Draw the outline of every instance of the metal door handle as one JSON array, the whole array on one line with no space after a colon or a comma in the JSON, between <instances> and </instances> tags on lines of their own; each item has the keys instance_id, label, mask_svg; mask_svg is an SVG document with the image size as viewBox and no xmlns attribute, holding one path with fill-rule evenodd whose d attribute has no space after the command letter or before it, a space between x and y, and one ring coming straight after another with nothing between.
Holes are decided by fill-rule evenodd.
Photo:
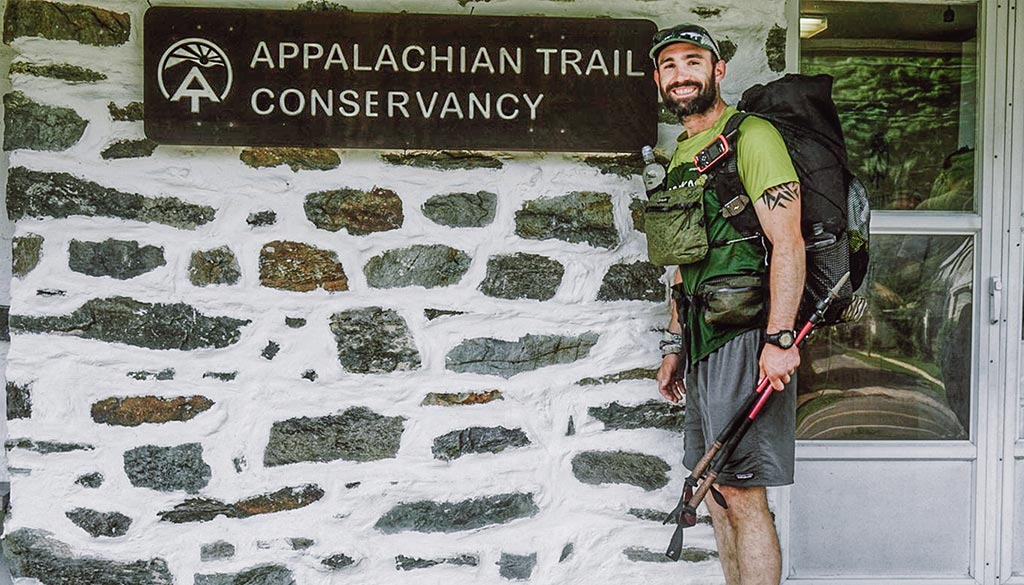
<instances>
[{"instance_id":1,"label":"metal door handle","mask_svg":"<svg viewBox=\"0 0 1024 585\"><path fill-rule=\"evenodd\" d=\"M1001 309L1002 283L1000 277L990 277L989 284L989 320L990 324L997 324L1001 319Z\"/></svg>"}]
</instances>

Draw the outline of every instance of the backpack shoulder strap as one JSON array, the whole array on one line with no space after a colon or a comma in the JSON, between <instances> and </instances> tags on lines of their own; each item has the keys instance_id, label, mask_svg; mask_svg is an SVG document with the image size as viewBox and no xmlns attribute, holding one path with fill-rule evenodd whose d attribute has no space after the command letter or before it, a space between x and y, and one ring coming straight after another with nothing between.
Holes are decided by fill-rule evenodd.
<instances>
[{"instance_id":1,"label":"backpack shoulder strap","mask_svg":"<svg viewBox=\"0 0 1024 585\"><path fill-rule=\"evenodd\" d=\"M722 135L727 140L731 153L721 163L707 171L708 185L714 189L720 205L720 213L729 220L736 229L744 236L760 233L760 226L749 195L746 191L739 176L738 165L738 148L740 125L750 114L741 111L733 115L726 123Z\"/></svg>"}]
</instances>

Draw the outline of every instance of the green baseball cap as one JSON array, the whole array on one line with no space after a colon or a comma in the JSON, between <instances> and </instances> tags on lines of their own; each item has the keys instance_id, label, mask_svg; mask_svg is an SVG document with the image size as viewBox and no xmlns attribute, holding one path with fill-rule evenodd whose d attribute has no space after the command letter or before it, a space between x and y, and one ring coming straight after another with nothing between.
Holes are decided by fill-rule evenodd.
<instances>
[{"instance_id":1,"label":"green baseball cap","mask_svg":"<svg viewBox=\"0 0 1024 585\"><path fill-rule=\"evenodd\" d=\"M717 43L706 29L698 25L692 24L682 24L669 28L660 30L652 37L652 46L649 53L650 58L655 61L661 49L671 44L682 42L692 44L710 51L714 54L716 58L721 59L721 54Z\"/></svg>"}]
</instances>

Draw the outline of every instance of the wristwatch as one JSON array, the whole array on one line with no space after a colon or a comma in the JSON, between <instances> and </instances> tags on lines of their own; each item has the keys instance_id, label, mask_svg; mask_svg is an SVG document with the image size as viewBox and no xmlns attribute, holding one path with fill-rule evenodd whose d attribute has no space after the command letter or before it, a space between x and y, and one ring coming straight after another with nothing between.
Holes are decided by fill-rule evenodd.
<instances>
[{"instance_id":1,"label":"wristwatch","mask_svg":"<svg viewBox=\"0 0 1024 585\"><path fill-rule=\"evenodd\" d=\"M795 332L792 330L780 330L779 332L766 335L766 342L777 346L783 349L789 349L794 345L795 339Z\"/></svg>"}]
</instances>

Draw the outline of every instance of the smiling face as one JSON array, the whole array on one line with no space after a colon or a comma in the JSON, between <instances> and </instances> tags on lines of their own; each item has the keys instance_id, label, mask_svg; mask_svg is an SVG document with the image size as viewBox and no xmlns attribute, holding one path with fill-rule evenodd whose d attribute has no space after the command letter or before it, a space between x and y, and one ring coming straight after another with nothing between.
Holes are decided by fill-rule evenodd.
<instances>
[{"instance_id":1,"label":"smiling face","mask_svg":"<svg viewBox=\"0 0 1024 585\"><path fill-rule=\"evenodd\" d=\"M719 96L719 84L725 73L725 62L721 60L714 60L711 51L687 43L682 42L669 45L660 51L657 57L657 68L653 74L667 108L679 117L704 113L714 105Z\"/></svg>"}]
</instances>

